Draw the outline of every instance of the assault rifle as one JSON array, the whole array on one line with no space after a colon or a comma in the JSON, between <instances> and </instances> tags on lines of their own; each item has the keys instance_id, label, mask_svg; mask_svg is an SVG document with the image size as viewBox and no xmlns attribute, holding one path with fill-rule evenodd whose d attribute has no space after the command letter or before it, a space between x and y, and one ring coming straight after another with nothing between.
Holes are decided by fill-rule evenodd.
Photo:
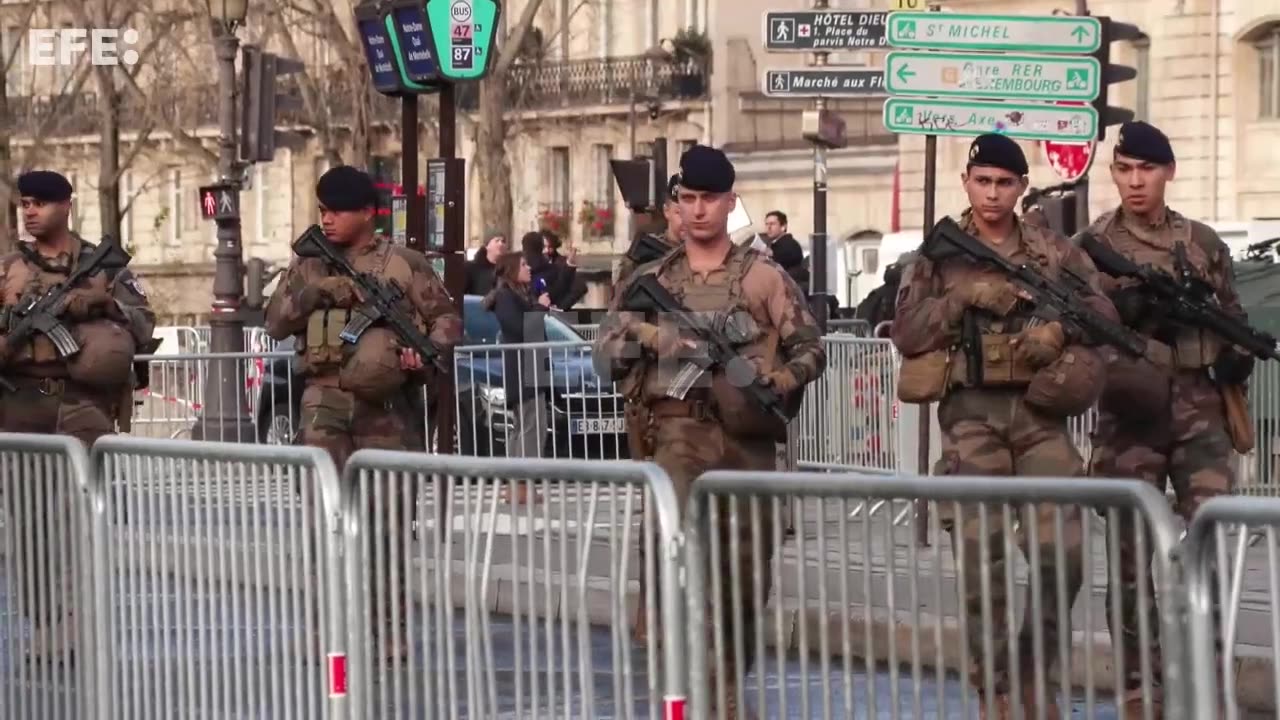
<instances>
[{"instance_id":1,"label":"assault rifle","mask_svg":"<svg viewBox=\"0 0 1280 720\"><path fill-rule=\"evenodd\" d=\"M667 244L663 238L649 233L641 233L633 242L626 252L625 256L637 265L643 265L661 258L674 249L672 245Z\"/></svg>"},{"instance_id":2,"label":"assault rifle","mask_svg":"<svg viewBox=\"0 0 1280 720\"><path fill-rule=\"evenodd\" d=\"M1184 243L1175 244L1175 266L1178 278L1148 265L1139 265L1102 243L1093 234L1084 234L1079 245L1093 260L1099 270L1113 277L1137 280L1148 297L1157 303L1168 319L1175 323L1213 332L1226 342L1239 347L1260 359L1280 360L1276 338L1254 328L1223 310L1214 300L1215 289L1194 273L1186 259Z\"/></svg>"},{"instance_id":3,"label":"assault rifle","mask_svg":"<svg viewBox=\"0 0 1280 720\"><path fill-rule=\"evenodd\" d=\"M622 310L655 315L676 324L681 331L693 335L705 347L705 351L695 352L673 381L666 395L678 399L683 399L696 380L706 372L721 368L732 385L742 391L763 410L784 423L790 420L779 396L763 383L753 365L734 350L732 343L746 339L731 316L726 320L723 332L714 328L709 323L680 304L678 300L651 275L644 275L632 283L621 305Z\"/></svg>"},{"instance_id":4,"label":"assault rifle","mask_svg":"<svg viewBox=\"0 0 1280 720\"><path fill-rule=\"evenodd\" d=\"M400 303L405 300L405 291L392 279L385 284L371 274L358 272L350 264L339 249L330 242L319 225L312 225L293 243L292 250L300 257L321 259L334 271L351 279L359 290L361 304L353 310L352 316L339 335L345 343L355 344L367 329L378 322L384 322L405 346L417 352L425 362L442 363L440 350L400 308Z\"/></svg>"},{"instance_id":5,"label":"assault rifle","mask_svg":"<svg viewBox=\"0 0 1280 720\"><path fill-rule=\"evenodd\" d=\"M28 294L7 311L9 318L8 327L4 334L10 353L30 342L31 337L37 333L49 338L60 358L69 358L80 352L81 348L66 327L58 318L65 308L66 296L83 281L100 271L119 270L127 267L132 258L113 237L107 235L88 256L79 258L75 269L66 280L49 288L41 294ZM0 387L11 392L15 389L7 380L0 378Z\"/></svg>"},{"instance_id":6,"label":"assault rifle","mask_svg":"<svg viewBox=\"0 0 1280 720\"><path fill-rule=\"evenodd\" d=\"M950 218L944 218L933 227L922 246L922 254L931 260L938 261L961 255L993 266L1005 274L1009 280L1029 296L1036 317L1049 321L1058 321L1068 330L1083 334L1096 342L1108 344L1135 358L1144 356L1147 349L1146 341L1138 333L1095 312L1080 302L1080 296L1092 293L1086 280L1068 268L1061 268L1068 283L1056 282L1045 277L1036 269L1026 264L1015 264L981 241L967 234Z\"/></svg>"}]
</instances>

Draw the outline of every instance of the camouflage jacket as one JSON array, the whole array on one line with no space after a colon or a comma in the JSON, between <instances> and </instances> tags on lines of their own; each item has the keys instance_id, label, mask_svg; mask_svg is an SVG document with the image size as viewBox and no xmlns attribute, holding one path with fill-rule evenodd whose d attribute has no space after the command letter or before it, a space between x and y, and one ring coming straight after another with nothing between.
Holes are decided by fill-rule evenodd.
<instances>
[{"instance_id":1,"label":"camouflage jacket","mask_svg":"<svg viewBox=\"0 0 1280 720\"><path fill-rule=\"evenodd\" d=\"M436 345L445 351L453 347L462 336L462 323L449 294L424 255L417 251L396 245L380 235L374 242L360 249L347 251L347 260L356 271L371 273L385 281L394 280L403 288L410 305L404 309L414 315ZM310 314L317 308L304 307L301 294L307 286L333 274L322 259L295 257L281 279L267 305L265 323L268 334L276 340L305 334Z\"/></svg>"},{"instance_id":2,"label":"camouflage jacket","mask_svg":"<svg viewBox=\"0 0 1280 720\"><path fill-rule=\"evenodd\" d=\"M631 283L644 275L654 275L662 285L691 309L723 318L734 311L745 310L758 329L755 339L741 344L737 349L763 373L786 366L802 385L816 380L825 368L826 356L821 340L819 327L798 287L776 263L751 248L732 246L722 267L703 275L692 272L682 246L661 260L641 266L616 293L595 345L593 353L598 373L615 381L629 380L632 385L621 388L629 395L639 394L642 401L662 398L670 384L672 370L639 346L635 332L636 325L646 320L642 314L619 310ZM688 301L689 295L713 296L716 287L723 288L725 304L713 310Z\"/></svg>"},{"instance_id":3,"label":"camouflage jacket","mask_svg":"<svg viewBox=\"0 0 1280 720\"><path fill-rule=\"evenodd\" d=\"M5 309L14 306L28 293L42 293L54 285L65 281L74 268L75 262L93 251L97 246L73 234L74 239L80 243L80 251L75 259L64 252L52 257L40 257L35 243L24 244L20 249L0 257L0 303ZM114 272L99 272L87 279L88 285L105 286L114 299L137 346L143 348L152 341L156 320L146 295L137 279L127 267ZM53 352L52 346L44 336L37 335L27 347L14 351L9 363L20 364L31 362L34 344L49 344L40 355L48 358Z\"/></svg>"},{"instance_id":4,"label":"camouflage jacket","mask_svg":"<svg viewBox=\"0 0 1280 720\"><path fill-rule=\"evenodd\" d=\"M904 356L913 357L937 350L952 348L960 343L964 307L957 291L979 281L998 282L1006 277L997 270L977 264L964 257L956 257L939 264L920 255L908 265L901 280L891 332L893 343ZM1050 229L1016 220L1015 232L1006 255L1013 262L1034 264L1049 279L1059 280L1064 266L1085 279L1096 294L1084 298L1085 305L1117 323L1119 318L1111 302L1101 293L1101 277L1087 255L1068 240ZM1016 312L996 321L986 320L983 332L1016 333L1025 326L1030 314ZM970 213L967 209L958 222L965 231L977 235Z\"/></svg>"}]
</instances>

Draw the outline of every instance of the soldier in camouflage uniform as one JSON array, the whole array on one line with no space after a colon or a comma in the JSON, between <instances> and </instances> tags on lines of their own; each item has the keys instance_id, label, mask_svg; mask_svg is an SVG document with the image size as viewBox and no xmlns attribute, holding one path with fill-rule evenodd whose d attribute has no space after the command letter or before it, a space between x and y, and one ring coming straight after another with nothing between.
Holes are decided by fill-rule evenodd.
<instances>
[{"instance_id":1,"label":"soldier in camouflage uniform","mask_svg":"<svg viewBox=\"0 0 1280 720\"><path fill-rule=\"evenodd\" d=\"M790 402L795 402L805 385L816 380L826 365L818 327L798 287L777 264L753 250L732 245L726 223L735 203L733 166L721 151L697 145L682 156L679 206L685 232L685 244L659 261L640 268L631 280L652 275L690 310L722 318L732 314L746 326L738 351L755 365L765 383ZM594 355L599 373L616 381L633 375L641 399L653 417L649 430L655 460L671 477L682 508L697 476L712 469L772 471L775 467L774 442L785 435L785 425L754 406L718 369L680 400L666 395L681 365L680 354L692 350L692 343L662 319L619 310L628 288L622 287L616 297L596 343ZM724 587L737 582L743 602L741 631L748 647L747 657L729 660L727 711L733 718L737 684L750 668L756 615L763 610L764 597L756 597L752 585L753 560L769 575L772 533L766 516L760 529L765 546L763 557L753 558L750 520L740 522L739 570L730 572L727 504L721 522ZM737 622L725 601L725 638L732 638Z\"/></svg>"},{"instance_id":2,"label":"soldier in camouflage uniform","mask_svg":"<svg viewBox=\"0 0 1280 720\"><path fill-rule=\"evenodd\" d=\"M1094 436L1090 473L1096 477L1141 478L1163 492L1167 478L1177 497L1176 511L1188 522L1207 499L1230 492L1234 481L1231 460L1232 446L1225 427L1222 397L1215 382L1240 385L1250 376L1255 358L1225 345L1212 333L1162 322L1160 309L1129 281L1106 278L1104 284L1124 322L1154 341L1151 346L1169 351L1137 361L1121 357L1110 360L1105 390L1099 402L1100 418ZM1245 315L1233 285L1234 271L1228 248L1211 228L1177 213L1165 204L1165 184L1175 176L1175 157L1169 141L1161 131L1141 121L1122 126L1110 170L1123 204L1098 218L1087 230L1105 245L1141 265L1149 265L1175 275L1177 247L1181 245L1191 271L1214 287L1221 308L1244 319ZM1143 718L1141 662L1145 647L1150 648L1151 667L1156 681L1153 696L1155 717L1161 713L1159 623L1151 574L1138 578L1134 521L1128 512L1117 515L1119 546L1110 550L1110 557L1119 559L1120 588L1108 587L1108 608L1116 592L1121 609L1120 628L1110 628L1117 640L1127 685L1123 703L1124 717ZM1139 639L1139 612L1147 614L1150 638ZM1146 583L1146 607L1138 607L1138 582Z\"/></svg>"},{"instance_id":3,"label":"soldier in camouflage uniform","mask_svg":"<svg viewBox=\"0 0 1280 720\"><path fill-rule=\"evenodd\" d=\"M306 378L301 400L301 443L327 450L340 471L354 451L367 448L394 450L424 449L424 438L420 437L410 395L435 386L432 366L427 366L415 350L401 347L392 329L376 324L366 330L354 346L341 340L339 334L362 299L351 278L332 274L322 259L294 257L266 308L266 330L275 340L296 336L300 374ZM342 166L331 169L318 182L316 192L324 235L343 250L353 269L399 285L405 292L404 314L418 323L447 359L461 335L461 321L450 297L423 254L392 243L374 232L377 197L372 178L355 168ZM414 502L400 502L401 515L378 522L371 511L368 519L383 528L381 538L385 563L369 562L371 575L379 564L386 575L370 578L370 587L380 594L386 578L398 577L394 603L401 608L399 626L390 628L390 637L381 647L388 658L396 662L406 657L410 647L405 628L408 570L405 551L392 552L392 545L403 541L405 526L412 524ZM390 609L379 614L390 624L392 613ZM383 489L383 498L390 498L395 488ZM376 489L368 488L371 503Z\"/></svg>"},{"instance_id":4,"label":"soldier in camouflage uniform","mask_svg":"<svg viewBox=\"0 0 1280 720\"><path fill-rule=\"evenodd\" d=\"M907 401L940 401L938 416L943 439L937 475L1083 477L1085 464L1068 433L1068 417L1086 410L1101 389L1102 359L1085 338L1072 338L1060 323L1033 324L1020 301L1022 293L997 271L957 256L938 263L920 255L904 271L891 330L892 341L904 357L899 391L921 383L932 388L927 397ZM1020 702L1032 718L1038 708L1057 718L1052 688L1042 706L1034 690L1033 634L1042 631L1046 663L1053 661L1060 636L1070 639L1070 607L1057 607L1057 572L1065 576L1067 597L1074 598L1082 583L1079 515L1064 508L1065 549L1055 546L1053 505L1037 507L1039 536L1009 542L1039 555L1043 616L1024 623L1017 639L1009 637L1005 567L1015 559L1005 556L1005 529L998 510L989 511L985 526L976 507L966 507L963 521L945 518L964 585L971 667L970 680L981 696L983 717L1008 718ZM1068 267L1096 286L1098 277L1091 261L1061 235L1020 221L1013 211L1027 184L1027 162L1019 145L1003 135L983 135L973 141L963 182L971 205L958 224L1014 262L1030 264L1054 280ZM983 353L981 379L975 386L968 371L972 360L959 348L966 339ZM1115 310L1103 295L1086 300L1094 310L1114 319ZM983 624L983 580L990 580L990 628ZM1009 648L1014 642L1021 687L1013 687ZM985 684L984 657L994 673L994 688ZM990 562L984 571L981 534L985 532ZM984 634L993 636L994 656L985 656ZM965 338L974 331L982 338Z\"/></svg>"},{"instance_id":5,"label":"soldier in camouflage uniform","mask_svg":"<svg viewBox=\"0 0 1280 720\"><path fill-rule=\"evenodd\" d=\"M661 234L654 236L659 238L672 249L678 246L682 241L681 235L682 227L677 200L677 190L679 182L679 174L669 177L666 195L664 197L662 212L665 228ZM619 262L618 274L615 285L621 288L640 265L631 257L632 253L630 249ZM642 227L641 232L646 232Z\"/></svg>"},{"instance_id":6,"label":"soldier in camouflage uniform","mask_svg":"<svg viewBox=\"0 0 1280 720\"><path fill-rule=\"evenodd\" d=\"M68 360L60 358L49 338L38 334L20 347L10 347L3 334L9 325L9 311L27 297L41 295L55 285L65 282L78 263L96 248L71 231L68 224L73 189L65 177L54 172L38 171L21 175L17 183L25 229L35 240L0 258L0 356L3 360L3 375L16 389L0 395L0 431L68 435L90 446L101 436L112 433L118 419L125 431L132 410L134 353L154 349L152 336L156 320L142 288L127 268L99 271L69 292L60 318L82 349ZM31 492L45 495L35 506L45 508L38 519L18 514L24 542L33 554L34 566L22 573L18 597L22 615L35 620L31 654L39 656L60 656L74 649L69 646L74 632L69 610L54 606L65 590L60 550L73 540L64 521L71 512L67 488L51 484L31 487ZM9 502L16 504L22 497L8 494L12 487L4 488ZM46 599L50 585L55 589L52 603ZM36 613L26 603L33 598Z\"/></svg>"},{"instance_id":7,"label":"soldier in camouflage uniform","mask_svg":"<svg viewBox=\"0 0 1280 720\"><path fill-rule=\"evenodd\" d=\"M301 399L302 443L327 450L340 470L355 450L364 448L397 449L423 448L406 394L431 386L430 370L414 350L400 347L392 330L376 325L366 331L354 348L337 337L360 299L352 279L332 273L321 258L294 258L266 308L266 330L276 341L296 335L300 372L307 380ZM441 349L447 352L461 336L461 321L449 295L422 253L396 245L374 233L373 218L378 198L371 178L360 170L343 166L327 171L317 185L322 227L333 244L346 248L347 259L358 272L368 272L403 287L409 302L403 310L418 322Z\"/></svg>"}]
</instances>

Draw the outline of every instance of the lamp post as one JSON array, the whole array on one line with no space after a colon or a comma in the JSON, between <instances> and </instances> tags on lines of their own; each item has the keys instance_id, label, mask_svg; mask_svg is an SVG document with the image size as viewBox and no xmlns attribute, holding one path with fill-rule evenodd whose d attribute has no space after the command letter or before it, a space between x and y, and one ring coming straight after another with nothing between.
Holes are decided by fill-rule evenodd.
<instances>
[{"instance_id":1,"label":"lamp post","mask_svg":"<svg viewBox=\"0 0 1280 720\"><path fill-rule=\"evenodd\" d=\"M239 197L241 167L236 158L236 98L235 65L239 44L235 31L245 21L249 0L205 0L209 11L218 67L219 121L218 184L226 186L233 199L234 213L217 220L213 298L210 319L211 332L210 350L215 353L244 353L243 318L241 314L244 286ZM195 440L251 441L255 432L243 398L244 384L241 378L244 360L237 358L210 361L205 379L204 408L192 431Z\"/></svg>"}]
</instances>

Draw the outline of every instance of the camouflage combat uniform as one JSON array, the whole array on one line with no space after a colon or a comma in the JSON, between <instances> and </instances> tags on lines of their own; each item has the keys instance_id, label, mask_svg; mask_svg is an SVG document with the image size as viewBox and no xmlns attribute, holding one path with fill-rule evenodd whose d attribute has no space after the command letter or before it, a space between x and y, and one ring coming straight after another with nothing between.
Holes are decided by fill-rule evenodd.
<instances>
[{"instance_id":1,"label":"camouflage combat uniform","mask_svg":"<svg viewBox=\"0 0 1280 720\"><path fill-rule=\"evenodd\" d=\"M629 457L635 460L645 460L651 457L652 451L647 442L649 415L643 403L639 401L639 384L637 375L633 373L619 382L619 389L625 400L624 415L628 441ZM628 256L624 255L620 262L615 287L619 289L625 288L628 282L640 266ZM654 237L661 237L673 250L679 243L664 235Z\"/></svg>"},{"instance_id":2,"label":"camouflage combat uniform","mask_svg":"<svg viewBox=\"0 0 1280 720\"><path fill-rule=\"evenodd\" d=\"M410 406L403 386L386 386L385 391L372 396L355 393L340 375L340 369L351 360L351 348L337 336L350 314L350 308L307 307L307 287L331 275L321 258L294 258L265 310L267 334L278 340L297 335L300 372L307 379L301 400L301 443L327 450L340 470L355 450L369 448L402 450L422 447L423 439L417 436L416 423L408 415ZM412 306L404 308L442 349L450 349L461 336L461 321L446 290L422 254L396 245L381 236L370 245L347 254L353 268L400 284ZM395 376L399 371L398 365L384 367L374 366L361 370L365 374ZM371 335L369 330L359 343L389 341L387 334ZM405 379L413 385L428 384L429 367L416 378ZM387 363L399 362L387 353Z\"/></svg>"},{"instance_id":3,"label":"camouflage combat uniform","mask_svg":"<svg viewBox=\"0 0 1280 720\"><path fill-rule=\"evenodd\" d=\"M1183 328L1169 335L1153 322L1137 322L1133 328L1171 349L1168 358L1155 358L1159 371L1137 371L1136 375L1160 386L1157 391L1167 399L1161 408L1143 407L1130 398L1135 372L1118 381L1120 358L1112 361L1107 388L1099 402L1100 416L1094 436L1090 472L1091 476L1142 479L1163 492L1167 477L1177 497L1176 511L1188 522L1207 499L1230 492L1234 481L1231 459L1232 447L1225 426L1222 396L1207 372L1222 350L1222 343L1209 332ZM1244 313L1233 285L1233 268L1228 248L1211 228L1166 209L1159 224L1152 225L1119 209L1098 218L1088 230L1103 243L1138 264L1151 266L1175 274L1175 245L1181 243L1194 272L1213 287L1222 309L1244 319ZM1159 641L1159 622L1151 573L1138 579L1134 520L1129 513L1120 513L1119 547L1108 550L1111 557L1119 557L1120 588L1108 587L1108 608L1116 591L1121 609L1120 642L1128 690L1141 688L1141 658L1145 648L1139 636L1139 611L1146 614L1150 636L1146 641L1157 686L1162 662ZM1134 283L1105 277L1104 289L1111 294ZM1147 607L1138 607L1139 581L1146 583Z\"/></svg>"},{"instance_id":4,"label":"camouflage combat uniform","mask_svg":"<svg viewBox=\"0 0 1280 720\"><path fill-rule=\"evenodd\" d=\"M0 393L0 429L5 432L70 435L90 447L98 438L113 432L118 417L125 424L132 410L132 356L138 347L149 349L156 319L139 284L128 269L95 273L72 292L98 292L102 302L92 318L64 315L60 318L82 349L70 362L59 357L50 339L38 334L22 348L4 348L3 376L16 387L16 393ZM22 572L18 601L22 616L36 619L31 648L38 654L66 651L65 642L75 637L69 610L54 606L67 591L61 557L66 544L74 541L71 528L61 522L73 513L68 488L56 482L15 494L5 493L10 518L25 518L21 541L33 554L32 572ZM64 253L45 259L34 244L23 244L19 249L0 258L0 334L7 328L9 310L30 294L38 295L66 280L78 261L88 256L96 247L76 237L81 247L75 259ZM125 353L124 363L114 362L112 371L91 373L93 384L72 377L72 364L101 359L96 343L110 343L117 353ZM44 523L30 524L30 508L17 507L24 497L38 508ZM45 600L51 588L55 601Z\"/></svg>"},{"instance_id":5,"label":"camouflage combat uniform","mask_svg":"<svg viewBox=\"0 0 1280 720\"><path fill-rule=\"evenodd\" d=\"M646 320L639 314L618 310L620 299L626 296L626 287L620 290L601 329L594 353L598 371L616 381L632 375L639 397L653 416L648 428L655 461L671 477L681 509L686 505L695 478L712 469L772 471L776 467L775 442L786 428L775 420L766 421L740 392L728 390L728 381L718 371L709 383L703 377L682 401L665 396L682 363L670 358L657 359L636 343L635 327ZM745 310L755 327L737 350L763 373L787 367L802 387L820 377L826 361L818 326L797 286L776 263L752 249L733 246L721 268L704 275L692 272L683 249L678 249L662 260L642 267L634 277L652 275L691 311L722 316ZM773 536L768 509L762 515L763 557L753 559L751 521L740 522L738 570L731 574L728 504L722 504L719 527L723 560L719 571L725 579L723 629L731 648L735 622L729 610L730 582L737 582L743 603L742 612L746 657L735 663L729 650L727 684L731 688L751 668L756 616L761 612L770 588L764 587L764 597L756 597L752 585L753 560L763 568L768 586Z\"/></svg>"},{"instance_id":6,"label":"camouflage combat uniform","mask_svg":"<svg viewBox=\"0 0 1280 720\"><path fill-rule=\"evenodd\" d=\"M892 341L906 359L937 352L950 352L950 371L938 409L943 451L934 475L1083 477L1084 463L1068 432L1067 418L1046 413L1027 403L1025 394L1034 371L1016 360L1010 344L1026 326L1030 317L1016 307L1004 318L967 305L961 293L978 283L1005 283L999 272L958 257L938 263L920 256L904 270L892 327ZM1033 542L1039 555L1043 616L1023 623L1016 646L1022 688L1012 688L1007 613L1006 565L1004 523L997 505L987 508L991 627L983 628L981 519L977 507L965 507L963 526L958 529L948 507L942 509L965 590L972 685L985 694L984 633L993 635L994 656L985 658L993 666L995 699L1020 691L1027 694L1034 665L1032 651L1033 625L1043 625L1046 662L1053 662L1059 637L1070 638L1070 607L1057 608L1057 571L1062 571L1068 598L1074 598L1082 583L1079 514L1063 509L1065 549L1055 545L1054 505L1037 507L1039 537L1010 541L1027 553ZM1090 259L1057 233L1018 220L1014 235L995 247L1013 262L1031 264L1051 279L1060 279L1063 267L1074 270L1097 290L1098 277ZM983 341L984 384L970 387L966 369L968 360L958 347L962 338L963 318L972 312ZM1093 309L1115 319L1115 312L1106 298L1098 294L1086 300ZM958 223L973 236L977 233L967 210Z\"/></svg>"}]
</instances>

